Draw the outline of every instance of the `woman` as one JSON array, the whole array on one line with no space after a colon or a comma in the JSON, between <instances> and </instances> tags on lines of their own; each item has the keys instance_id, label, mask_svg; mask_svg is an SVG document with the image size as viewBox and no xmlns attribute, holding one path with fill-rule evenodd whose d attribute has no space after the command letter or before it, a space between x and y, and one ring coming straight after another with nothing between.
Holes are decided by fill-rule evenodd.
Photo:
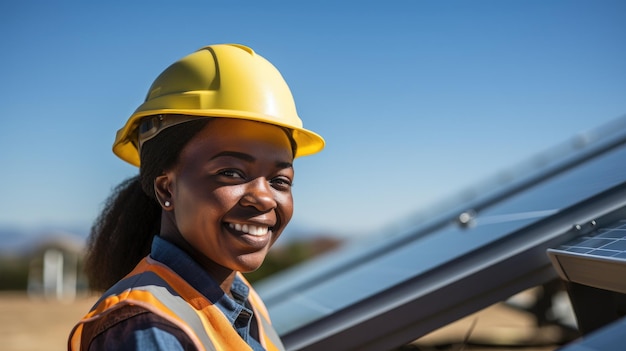
<instances>
[{"instance_id":1,"label":"woman","mask_svg":"<svg viewBox=\"0 0 626 351\"><path fill-rule=\"evenodd\" d=\"M256 270L291 218L293 210L291 187L294 177L293 158L319 152L324 146L324 140L316 134L302 128L289 88L274 66L249 48L239 45L214 45L203 48L168 67L154 82L145 101L118 132L113 148L114 153L124 160L139 167L139 175L124 182L114 192L92 230L89 242L86 269L92 287L107 291L72 331L69 341L69 350L283 350L282 345L270 322L262 302L241 274Z\"/></svg>"}]
</instances>

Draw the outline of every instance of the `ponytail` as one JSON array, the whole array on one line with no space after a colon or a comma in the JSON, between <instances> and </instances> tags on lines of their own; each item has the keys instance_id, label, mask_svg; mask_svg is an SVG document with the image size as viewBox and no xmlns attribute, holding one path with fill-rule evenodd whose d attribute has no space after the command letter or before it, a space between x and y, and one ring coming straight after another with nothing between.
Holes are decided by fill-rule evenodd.
<instances>
[{"instance_id":1,"label":"ponytail","mask_svg":"<svg viewBox=\"0 0 626 351\"><path fill-rule=\"evenodd\" d=\"M139 175L128 179L117 186L106 202L103 210L92 227L88 241L85 270L91 288L95 290L106 290L129 273L141 259L150 253L152 238L160 232L161 208L155 197L154 190L154 180L166 170L174 166L182 149L208 122L210 118L187 122L167 128L144 144L141 151L141 165Z\"/></svg>"},{"instance_id":2,"label":"ponytail","mask_svg":"<svg viewBox=\"0 0 626 351\"><path fill-rule=\"evenodd\" d=\"M157 202L145 194L141 187L138 175L126 180L116 187L111 196L107 199L104 209L93 225L88 243L88 250L85 265L85 269L91 288L97 290L105 290L131 271L138 262L149 253L153 235L159 234L161 209Z\"/></svg>"}]
</instances>

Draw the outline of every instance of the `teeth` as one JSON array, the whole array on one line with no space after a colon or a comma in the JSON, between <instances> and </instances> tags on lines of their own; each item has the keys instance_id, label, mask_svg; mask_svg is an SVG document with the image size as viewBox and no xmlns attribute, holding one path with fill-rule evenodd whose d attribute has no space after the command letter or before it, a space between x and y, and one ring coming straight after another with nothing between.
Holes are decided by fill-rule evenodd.
<instances>
[{"instance_id":1,"label":"teeth","mask_svg":"<svg viewBox=\"0 0 626 351\"><path fill-rule=\"evenodd\" d=\"M269 230L269 227L263 226L257 226L245 224L239 224L229 223L229 227L232 229L248 234L257 236L261 236L267 234Z\"/></svg>"}]
</instances>

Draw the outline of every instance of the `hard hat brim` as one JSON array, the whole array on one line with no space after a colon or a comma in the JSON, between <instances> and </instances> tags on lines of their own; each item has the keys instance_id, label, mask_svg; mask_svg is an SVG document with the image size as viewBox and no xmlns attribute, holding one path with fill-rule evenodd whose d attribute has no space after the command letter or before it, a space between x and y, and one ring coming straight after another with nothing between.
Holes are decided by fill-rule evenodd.
<instances>
[{"instance_id":1,"label":"hard hat brim","mask_svg":"<svg viewBox=\"0 0 626 351\"><path fill-rule=\"evenodd\" d=\"M325 145L325 141L320 135L307 129L295 127L287 123L280 123L275 117L243 111L239 111L212 109L203 110L195 109L160 109L162 110L139 111L131 116L132 123L126 123L124 127L117 132L115 141L113 147L113 152L123 160L135 166L140 167L140 156L136 144L131 139L142 118L155 115L164 114L173 114L194 116L212 118L231 118L261 122L282 127L292 131L292 136L296 146L295 158L314 154L322 150Z\"/></svg>"}]
</instances>

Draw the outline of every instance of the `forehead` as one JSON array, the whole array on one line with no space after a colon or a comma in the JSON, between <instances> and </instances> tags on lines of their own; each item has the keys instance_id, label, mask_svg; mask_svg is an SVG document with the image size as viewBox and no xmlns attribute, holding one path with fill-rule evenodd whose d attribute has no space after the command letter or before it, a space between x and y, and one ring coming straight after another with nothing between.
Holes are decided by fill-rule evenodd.
<instances>
[{"instance_id":1,"label":"forehead","mask_svg":"<svg viewBox=\"0 0 626 351\"><path fill-rule=\"evenodd\" d=\"M189 149L204 152L240 151L259 156L269 153L285 158L293 159L291 144L286 131L280 127L265 123L238 119L216 118L210 121L197 135L193 137L185 147L183 151Z\"/></svg>"}]
</instances>

